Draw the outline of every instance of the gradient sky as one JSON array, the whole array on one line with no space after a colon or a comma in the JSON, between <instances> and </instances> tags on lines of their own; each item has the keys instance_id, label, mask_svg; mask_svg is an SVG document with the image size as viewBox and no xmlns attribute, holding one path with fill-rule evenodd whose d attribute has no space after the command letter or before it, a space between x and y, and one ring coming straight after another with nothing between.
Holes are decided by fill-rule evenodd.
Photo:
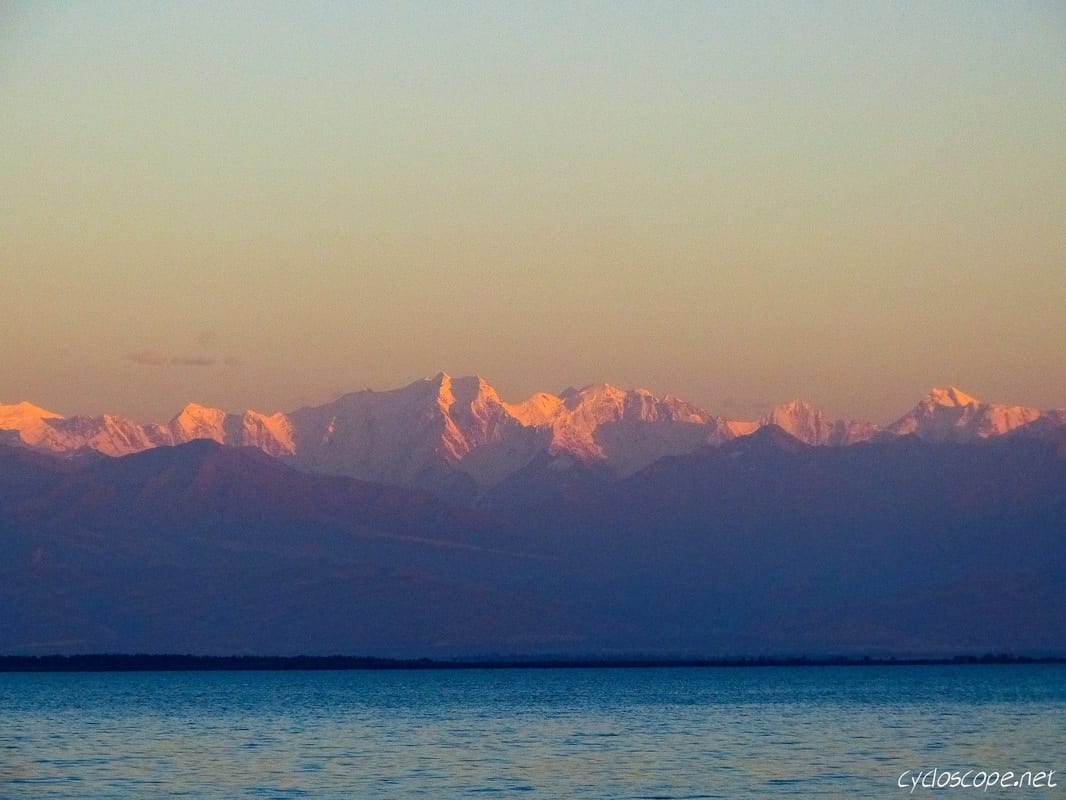
<instances>
[{"instance_id":1,"label":"gradient sky","mask_svg":"<svg viewBox=\"0 0 1066 800\"><path fill-rule=\"evenodd\" d=\"M367 387L389 389L438 371L483 375L509 400L596 381L672 393L726 416L753 416L774 403L802 396L833 414L886 421L909 409L931 386L954 384L985 400L1066 407L1066 8L1060 3L288 3L128 3L111 1L0 5L0 278L3 284L1 402L31 401L63 413L121 413L143 420L166 420L190 400L232 409L287 410Z\"/></svg>"}]
</instances>

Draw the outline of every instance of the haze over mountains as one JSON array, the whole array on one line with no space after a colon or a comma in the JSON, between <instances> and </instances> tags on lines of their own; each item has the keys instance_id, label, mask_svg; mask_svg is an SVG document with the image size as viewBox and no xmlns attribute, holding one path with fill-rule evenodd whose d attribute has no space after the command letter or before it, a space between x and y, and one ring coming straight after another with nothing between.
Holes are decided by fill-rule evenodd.
<instances>
[{"instance_id":1,"label":"haze over mountains","mask_svg":"<svg viewBox=\"0 0 1066 800\"><path fill-rule=\"evenodd\" d=\"M168 424L144 425L112 416L62 418L24 402L0 409L0 653L136 652L470 656L492 654L653 655L950 654L967 653L1065 654L1066 562L1066 413L981 403L956 389L935 390L889 427L830 420L806 403L789 402L754 423L725 420L677 399L598 385L506 404L482 379L439 375L390 392L360 392L286 414L230 413L189 405Z\"/></svg>"},{"instance_id":2,"label":"haze over mountains","mask_svg":"<svg viewBox=\"0 0 1066 800\"><path fill-rule=\"evenodd\" d=\"M86 449L112 456L126 455L155 447L206 439L229 445L255 447L301 469L402 486L424 488L467 500L507 479L541 457L563 466L569 463L603 467L614 477L626 477L666 456L681 455L750 434L767 425L775 425L807 445L844 446L879 438L912 435L928 441L966 442L1002 435L1027 427L1033 434L1066 423L1066 409L1044 412L1032 408L981 402L955 388L935 389L911 410L883 429L864 421L833 420L802 400L781 404L757 421L727 420L670 395L659 398L644 390L622 390L606 384L566 389L558 395L540 392L519 403L507 403L480 377L453 378L444 373L390 391L350 393L323 405L267 415L250 410L238 415L190 403L168 423L143 424L113 415L64 417L26 402L0 406L0 429L15 432L23 444L51 452L71 453Z\"/></svg>"}]
</instances>

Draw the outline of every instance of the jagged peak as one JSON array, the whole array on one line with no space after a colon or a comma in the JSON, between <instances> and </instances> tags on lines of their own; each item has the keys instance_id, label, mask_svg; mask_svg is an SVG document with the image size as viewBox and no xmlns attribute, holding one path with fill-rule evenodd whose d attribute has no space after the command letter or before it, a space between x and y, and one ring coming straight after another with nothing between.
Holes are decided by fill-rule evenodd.
<instances>
[{"instance_id":1,"label":"jagged peak","mask_svg":"<svg viewBox=\"0 0 1066 800\"><path fill-rule=\"evenodd\" d=\"M931 405L950 407L961 407L978 404L978 400L964 392L953 386L949 386L945 388L933 388L923 401Z\"/></svg>"},{"instance_id":2,"label":"jagged peak","mask_svg":"<svg viewBox=\"0 0 1066 800\"><path fill-rule=\"evenodd\" d=\"M535 392L524 400L523 403L536 402L540 403L542 402L557 403L561 398L560 396L551 394L551 393L542 391Z\"/></svg>"},{"instance_id":3,"label":"jagged peak","mask_svg":"<svg viewBox=\"0 0 1066 800\"><path fill-rule=\"evenodd\" d=\"M484 379L479 375L476 374L472 375L457 377L447 376L453 386L458 385L475 388L478 391L484 391L495 392L495 389Z\"/></svg>"},{"instance_id":4,"label":"jagged peak","mask_svg":"<svg viewBox=\"0 0 1066 800\"><path fill-rule=\"evenodd\" d=\"M820 409L808 401L797 398L776 405L770 409L765 418L769 420L782 414L788 414L803 413L813 415L821 415L822 413Z\"/></svg>"},{"instance_id":5,"label":"jagged peak","mask_svg":"<svg viewBox=\"0 0 1066 800\"><path fill-rule=\"evenodd\" d=\"M441 371L436 374L425 378L410 385L405 388L428 387L433 390L438 398L446 399L448 403L461 398L467 401L473 401L481 394L498 400L498 395L495 389L479 375L453 376L445 371Z\"/></svg>"},{"instance_id":6,"label":"jagged peak","mask_svg":"<svg viewBox=\"0 0 1066 800\"><path fill-rule=\"evenodd\" d=\"M398 388L378 391L369 388L359 391L344 394L339 399L357 398L368 394L393 395L411 393L439 392L451 386L452 378L447 372L441 371L435 374L423 377Z\"/></svg>"},{"instance_id":7,"label":"jagged peak","mask_svg":"<svg viewBox=\"0 0 1066 800\"><path fill-rule=\"evenodd\" d=\"M502 401L494 387L477 375L459 377L450 380L450 389L452 398L455 402L465 405L474 405L486 403L502 405Z\"/></svg>"},{"instance_id":8,"label":"jagged peak","mask_svg":"<svg viewBox=\"0 0 1066 800\"><path fill-rule=\"evenodd\" d=\"M4 420L15 420L20 419L24 420L37 419L62 419L63 415L47 410L27 401L20 401L19 403L7 405L0 404L0 423ZM1 423L0 427L4 427Z\"/></svg>"},{"instance_id":9,"label":"jagged peak","mask_svg":"<svg viewBox=\"0 0 1066 800\"><path fill-rule=\"evenodd\" d=\"M501 402L497 391L479 375L454 377L446 372L442 371L413 384L406 388L420 387L428 387L442 408L446 411L454 403L470 405L480 402Z\"/></svg>"},{"instance_id":10,"label":"jagged peak","mask_svg":"<svg viewBox=\"0 0 1066 800\"><path fill-rule=\"evenodd\" d=\"M175 420L183 418L202 418L206 416L225 416L225 412L220 409L203 405L195 402L188 402L175 417Z\"/></svg>"},{"instance_id":11,"label":"jagged peak","mask_svg":"<svg viewBox=\"0 0 1066 800\"><path fill-rule=\"evenodd\" d=\"M210 407L194 402L188 402L183 406L182 413L196 413L205 410L216 410Z\"/></svg>"},{"instance_id":12,"label":"jagged peak","mask_svg":"<svg viewBox=\"0 0 1066 800\"><path fill-rule=\"evenodd\" d=\"M623 399L629 392L606 382L587 384L578 390L568 389L561 395L568 405L573 406L578 404L587 399L598 399L602 398Z\"/></svg>"},{"instance_id":13,"label":"jagged peak","mask_svg":"<svg viewBox=\"0 0 1066 800\"><path fill-rule=\"evenodd\" d=\"M556 418L560 410L565 404L564 398L545 392L537 392L524 400L514 404L504 404L507 411L523 425L536 427L550 423Z\"/></svg>"},{"instance_id":14,"label":"jagged peak","mask_svg":"<svg viewBox=\"0 0 1066 800\"><path fill-rule=\"evenodd\" d=\"M615 394L621 394L625 391L609 383L603 382L598 382L585 385L581 389L577 391L577 394L586 395Z\"/></svg>"},{"instance_id":15,"label":"jagged peak","mask_svg":"<svg viewBox=\"0 0 1066 800\"><path fill-rule=\"evenodd\" d=\"M251 409L246 409L241 415L243 419L260 419L267 420L284 419L288 416L283 412L278 412L270 413L262 412Z\"/></svg>"}]
</instances>

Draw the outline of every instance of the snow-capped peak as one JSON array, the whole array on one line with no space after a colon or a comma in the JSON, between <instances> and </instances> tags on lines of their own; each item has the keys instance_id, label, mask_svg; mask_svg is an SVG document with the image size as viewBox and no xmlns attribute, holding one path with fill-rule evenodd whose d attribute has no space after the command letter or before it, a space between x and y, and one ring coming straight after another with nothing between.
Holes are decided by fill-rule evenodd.
<instances>
[{"instance_id":1,"label":"snow-capped peak","mask_svg":"<svg viewBox=\"0 0 1066 800\"><path fill-rule=\"evenodd\" d=\"M808 402L796 399L776 406L760 421L760 425L778 427L807 444L841 446L851 444L871 438L877 430L870 423L847 420L831 420L820 410Z\"/></svg>"},{"instance_id":2,"label":"snow-capped peak","mask_svg":"<svg viewBox=\"0 0 1066 800\"><path fill-rule=\"evenodd\" d=\"M796 399L776 406L762 419L761 424L765 426L774 425L799 439L808 443L821 444L828 434L828 428L832 425L820 410L807 402Z\"/></svg>"},{"instance_id":3,"label":"snow-capped peak","mask_svg":"<svg viewBox=\"0 0 1066 800\"><path fill-rule=\"evenodd\" d=\"M29 426L38 424L45 419L61 419L62 415L44 409L26 401L15 404L5 405L0 403L0 429L13 429L20 430Z\"/></svg>"},{"instance_id":4,"label":"snow-capped peak","mask_svg":"<svg viewBox=\"0 0 1066 800\"><path fill-rule=\"evenodd\" d=\"M229 445L253 446L308 470L342 474L363 479L460 493L497 484L543 456L550 460L601 465L617 475L628 475L663 457L690 453L774 425L810 445L847 445L877 436L913 435L932 441L968 441L1001 435L1040 419L1041 412L1033 408L982 403L953 386L931 390L912 410L882 431L869 423L830 419L808 402L795 400L776 406L758 421L728 421L670 395L659 397L644 389L620 389L605 382L567 389L557 395L540 391L517 403L504 402L493 387L479 376L453 377L444 371L394 390L352 392L323 405L268 415L252 411L236 414L190 402L167 424L143 424L111 415L63 417L27 402L0 406L0 430L16 431L21 443L56 452L72 452L87 447L116 457L149 448L207 438ZM1065 413L1049 418L1048 426L1059 425Z\"/></svg>"},{"instance_id":5,"label":"snow-capped peak","mask_svg":"<svg viewBox=\"0 0 1066 800\"><path fill-rule=\"evenodd\" d=\"M550 424L561 412L565 404L561 397L545 392L537 392L525 400L515 404L505 404L507 411L522 425L528 427L538 427Z\"/></svg>"},{"instance_id":6,"label":"snow-capped peak","mask_svg":"<svg viewBox=\"0 0 1066 800\"><path fill-rule=\"evenodd\" d=\"M599 383L585 386L578 390L566 393L563 397L568 408L576 409L582 406L600 406L607 404L620 407L626 398L627 392L607 383Z\"/></svg>"},{"instance_id":7,"label":"snow-capped peak","mask_svg":"<svg viewBox=\"0 0 1066 800\"><path fill-rule=\"evenodd\" d=\"M219 409L207 407L194 403L188 403L179 414L172 419L168 426L176 442L181 442L203 438L212 439L221 443L226 439L224 428L227 414Z\"/></svg>"},{"instance_id":8,"label":"snow-capped peak","mask_svg":"<svg viewBox=\"0 0 1066 800\"><path fill-rule=\"evenodd\" d=\"M933 405L951 407L963 407L976 404L979 402L973 397L953 386L945 388L935 388L927 395L926 400L929 404Z\"/></svg>"},{"instance_id":9,"label":"snow-capped peak","mask_svg":"<svg viewBox=\"0 0 1066 800\"><path fill-rule=\"evenodd\" d=\"M421 383L438 388L438 390L444 390L451 386L452 377L446 372L442 371L435 375L425 377L421 382Z\"/></svg>"},{"instance_id":10,"label":"snow-capped peak","mask_svg":"<svg viewBox=\"0 0 1066 800\"><path fill-rule=\"evenodd\" d=\"M206 418L215 418L226 413L219 409L202 405L194 402L190 402L185 405L182 410L177 416L177 418L195 418L199 419Z\"/></svg>"},{"instance_id":11,"label":"snow-capped peak","mask_svg":"<svg viewBox=\"0 0 1066 800\"><path fill-rule=\"evenodd\" d=\"M770 411L765 418L770 423L777 424L775 419L782 418L786 418L822 416L822 412L815 406L805 401L799 399L795 399L790 401L776 405Z\"/></svg>"},{"instance_id":12,"label":"snow-capped peak","mask_svg":"<svg viewBox=\"0 0 1066 800\"><path fill-rule=\"evenodd\" d=\"M979 402L971 396L953 387L933 390L910 412L885 429L890 435L915 435L931 441L965 441L1002 435L1016 428L1034 421L1041 416L1041 411L1032 408Z\"/></svg>"}]
</instances>

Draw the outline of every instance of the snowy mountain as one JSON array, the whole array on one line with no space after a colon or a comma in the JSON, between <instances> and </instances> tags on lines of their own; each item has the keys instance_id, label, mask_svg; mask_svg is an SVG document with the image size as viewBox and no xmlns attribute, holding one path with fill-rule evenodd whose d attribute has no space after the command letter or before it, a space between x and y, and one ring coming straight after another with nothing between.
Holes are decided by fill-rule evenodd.
<instances>
[{"instance_id":1,"label":"snowy mountain","mask_svg":"<svg viewBox=\"0 0 1066 800\"><path fill-rule=\"evenodd\" d=\"M144 424L115 415L65 417L25 402L14 405L0 405L0 430L17 432L20 440L25 445L57 453L70 453L86 449L112 456L122 456L161 446L174 445L200 439L210 439L223 444L239 446L252 446L277 457L293 453L292 435L287 416L283 414L268 416L250 410L241 415L228 414L220 410L189 404L167 424Z\"/></svg>"},{"instance_id":2,"label":"snowy mountain","mask_svg":"<svg viewBox=\"0 0 1066 800\"><path fill-rule=\"evenodd\" d=\"M912 435L931 442L968 442L1018 431L1020 435L1046 437L1066 424L1066 412L1043 412L1025 407L982 403L955 388L934 389L915 408L882 431L869 422L833 420L808 403L797 400L777 406L758 421L726 420L670 395L659 397L643 389L624 390L603 383L553 394L541 391L518 403L505 402L491 385L478 376L454 378L443 372L394 390L353 392L326 404L269 415L250 410L238 415L191 403L167 423L144 424L115 415L64 417L26 402L0 406L0 431L4 439L49 452L72 453L87 449L114 457L205 438L225 445L254 447L304 470L429 490L458 499L469 499L513 477L585 467L618 480L634 474L663 458L690 454L772 426L809 445L841 447L870 440Z\"/></svg>"},{"instance_id":3,"label":"snowy mountain","mask_svg":"<svg viewBox=\"0 0 1066 800\"><path fill-rule=\"evenodd\" d=\"M47 419L55 419L62 416L24 401L13 405L0 405L0 429L20 429L32 427Z\"/></svg>"},{"instance_id":4,"label":"snowy mountain","mask_svg":"<svg viewBox=\"0 0 1066 800\"><path fill-rule=\"evenodd\" d=\"M848 420L832 420L815 407L805 402L797 400L774 407L760 422L760 426L775 425L801 441L811 445L826 446L844 446L867 440L875 436L878 430L872 423Z\"/></svg>"},{"instance_id":5,"label":"snowy mountain","mask_svg":"<svg viewBox=\"0 0 1066 800\"><path fill-rule=\"evenodd\" d=\"M42 446L46 449L53 449L46 444L51 426L46 424L46 420L62 419L60 415L24 401L16 404L6 405L0 404L0 430L7 432L16 432L21 441L31 446Z\"/></svg>"},{"instance_id":6,"label":"snowy mountain","mask_svg":"<svg viewBox=\"0 0 1066 800\"><path fill-rule=\"evenodd\" d=\"M493 388L476 376L453 379L444 372L395 390L380 392L369 390L346 395L326 405L300 409L289 415L295 443L293 463L303 469L399 485L439 489L464 478L473 490L478 482L491 482L520 465L536 451L537 430L523 425L511 415Z\"/></svg>"},{"instance_id":7,"label":"snowy mountain","mask_svg":"<svg viewBox=\"0 0 1066 800\"><path fill-rule=\"evenodd\" d=\"M1037 420L1042 416L1041 411L1028 407L983 403L954 387L935 389L922 399L915 408L886 428L886 433L895 436L914 435L922 439L935 442L965 442L1003 435Z\"/></svg>"},{"instance_id":8,"label":"snowy mountain","mask_svg":"<svg viewBox=\"0 0 1066 800\"><path fill-rule=\"evenodd\" d=\"M676 398L658 398L643 390L624 391L605 384L566 390L559 396L541 392L520 403L508 404L480 377L453 378L443 373L392 391L352 393L324 406L301 409L290 414L296 445L293 463L304 469L402 485L436 488L459 473L469 479L471 488L491 486L526 466L539 454L605 465L617 475L628 475L664 456L683 453L732 437L720 420Z\"/></svg>"},{"instance_id":9,"label":"snowy mountain","mask_svg":"<svg viewBox=\"0 0 1066 800\"><path fill-rule=\"evenodd\" d=\"M282 413L267 415L249 410L240 415L226 413L220 410L190 403L166 425L160 435L168 440L167 444L180 444L199 439L210 439L222 444L255 447L273 456L292 455L295 451L292 428L288 416Z\"/></svg>"},{"instance_id":10,"label":"snowy mountain","mask_svg":"<svg viewBox=\"0 0 1066 800\"><path fill-rule=\"evenodd\" d=\"M659 398L644 390L622 390L607 384L597 384L578 389L568 388L550 404L551 412L541 416L540 425L550 430L549 455L572 458L586 464L601 462L619 477L631 474L665 456L686 453L709 444L717 444L733 437L723 420L672 396ZM543 394L537 402L540 409L546 406ZM515 414L521 419L522 407L511 407L521 409Z\"/></svg>"}]
</instances>

